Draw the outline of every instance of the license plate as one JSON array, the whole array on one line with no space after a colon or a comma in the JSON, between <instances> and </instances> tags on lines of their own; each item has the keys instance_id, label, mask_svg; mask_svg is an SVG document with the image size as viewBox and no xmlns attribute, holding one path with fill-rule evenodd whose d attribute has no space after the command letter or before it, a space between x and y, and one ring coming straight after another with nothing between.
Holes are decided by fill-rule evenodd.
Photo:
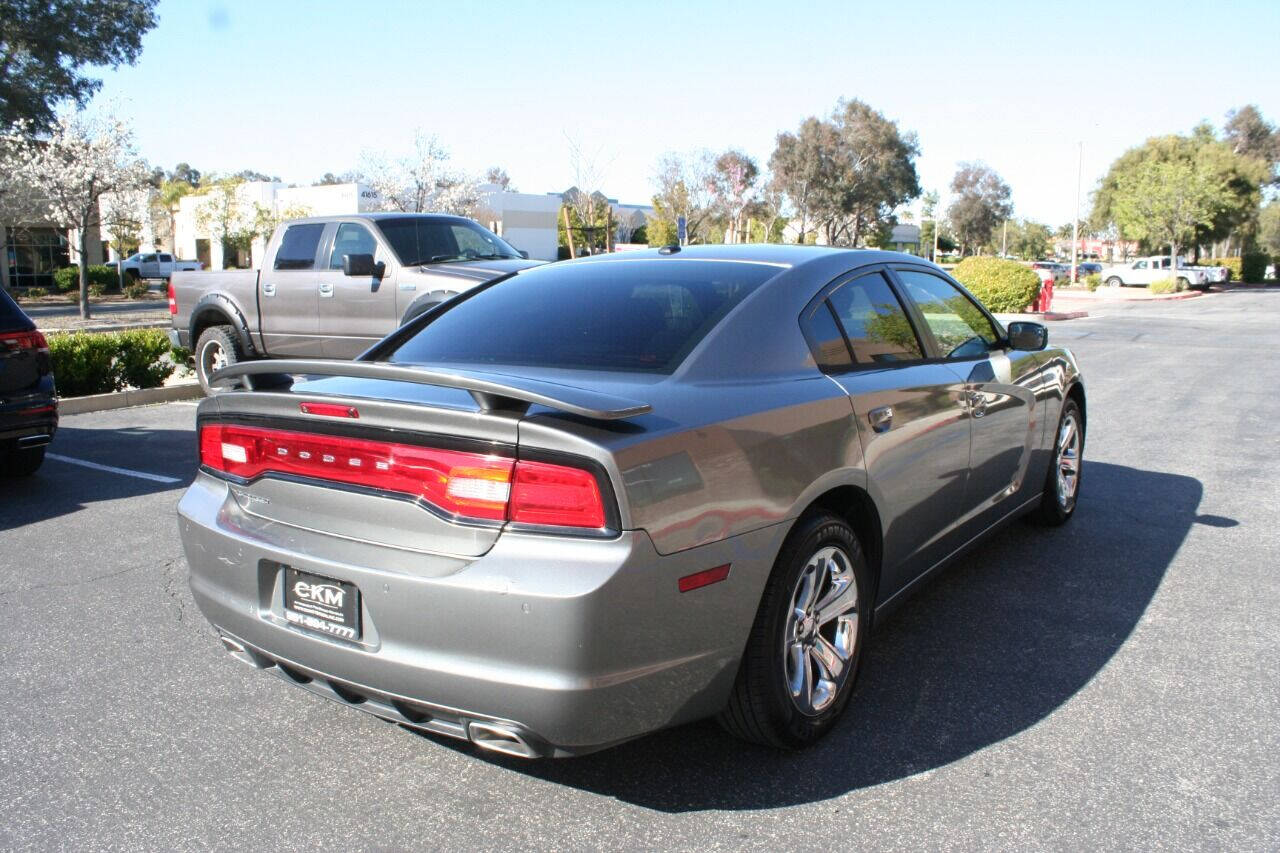
<instances>
[{"instance_id":1,"label":"license plate","mask_svg":"<svg viewBox=\"0 0 1280 853\"><path fill-rule=\"evenodd\" d=\"M359 591L353 584L308 573L287 566L285 575L284 615L289 622L311 630L348 640L357 640L360 636L360 622Z\"/></svg>"}]
</instances>

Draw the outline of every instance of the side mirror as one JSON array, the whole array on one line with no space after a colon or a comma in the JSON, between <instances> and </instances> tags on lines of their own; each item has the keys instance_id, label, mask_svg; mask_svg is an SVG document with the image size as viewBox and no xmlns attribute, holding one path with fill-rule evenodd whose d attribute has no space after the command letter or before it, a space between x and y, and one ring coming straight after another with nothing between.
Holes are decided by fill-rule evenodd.
<instances>
[{"instance_id":1,"label":"side mirror","mask_svg":"<svg viewBox=\"0 0 1280 853\"><path fill-rule=\"evenodd\" d=\"M343 258L343 272L345 276L363 277L370 276L381 279L385 270L385 265L381 262L375 263L373 254L345 254Z\"/></svg>"},{"instance_id":2,"label":"side mirror","mask_svg":"<svg viewBox=\"0 0 1280 853\"><path fill-rule=\"evenodd\" d=\"M518 250L520 255L522 259L529 259L529 252L526 250Z\"/></svg>"},{"instance_id":3,"label":"side mirror","mask_svg":"<svg viewBox=\"0 0 1280 853\"><path fill-rule=\"evenodd\" d=\"M1008 327L1008 336L1010 344L1013 349L1027 351L1039 351L1045 349L1048 344L1048 330L1044 325L1034 322L1021 321L1011 323Z\"/></svg>"}]
</instances>

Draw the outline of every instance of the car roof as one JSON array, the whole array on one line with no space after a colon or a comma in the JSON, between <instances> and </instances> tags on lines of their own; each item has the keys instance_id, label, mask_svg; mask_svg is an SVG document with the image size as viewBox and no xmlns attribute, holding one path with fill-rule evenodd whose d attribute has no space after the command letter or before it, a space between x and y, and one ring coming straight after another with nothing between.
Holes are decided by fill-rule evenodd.
<instances>
[{"instance_id":1,"label":"car roof","mask_svg":"<svg viewBox=\"0 0 1280 853\"><path fill-rule=\"evenodd\" d=\"M590 264L632 262L645 260L654 261L694 260L764 264L790 269L843 256L852 268L880 263L907 262L933 266L927 259L904 253L872 249L862 249L786 244L753 243L749 244L708 244L626 251L583 257L563 262L570 264Z\"/></svg>"},{"instance_id":2,"label":"car roof","mask_svg":"<svg viewBox=\"0 0 1280 853\"><path fill-rule=\"evenodd\" d=\"M353 219L373 221L383 221L401 219L430 219L451 222L463 222L479 225L475 221L465 217L440 213L384 212L356 212L350 213L311 216L288 220L285 224L312 223L325 223Z\"/></svg>"}]
</instances>

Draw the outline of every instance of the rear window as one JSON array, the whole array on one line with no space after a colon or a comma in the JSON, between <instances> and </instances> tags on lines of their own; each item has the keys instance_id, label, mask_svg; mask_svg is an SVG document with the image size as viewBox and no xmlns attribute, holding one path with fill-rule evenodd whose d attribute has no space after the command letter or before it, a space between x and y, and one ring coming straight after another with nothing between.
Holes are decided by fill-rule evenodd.
<instances>
[{"instance_id":1,"label":"rear window","mask_svg":"<svg viewBox=\"0 0 1280 853\"><path fill-rule=\"evenodd\" d=\"M275 270L309 270L313 268L318 245L325 227L324 223L310 223L290 226L286 229L276 254L274 266Z\"/></svg>"},{"instance_id":2,"label":"rear window","mask_svg":"<svg viewBox=\"0 0 1280 853\"><path fill-rule=\"evenodd\" d=\"M32 323L8 294L0 289L0 331L27 330L34 327Z\"/></svg>"},{"instance_id":3,"label":"rear window","mask_svg":"<svg viewBox=\"0 0 1280 853\"><path fill-rule=\"evenodd\" d=\"M769 265L665 259L556 264L531 270L479 292L440 315L403 344L389 357L391 362L425 364L517 365L556 368L670 373L731 309L780 270Z\"/></svg>"}]
</instances>

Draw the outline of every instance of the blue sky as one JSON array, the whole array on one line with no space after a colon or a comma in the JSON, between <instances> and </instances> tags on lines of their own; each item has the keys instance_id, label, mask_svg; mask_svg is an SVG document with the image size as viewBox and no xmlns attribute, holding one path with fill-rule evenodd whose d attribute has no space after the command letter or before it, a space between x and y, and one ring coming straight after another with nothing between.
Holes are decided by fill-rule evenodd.
<instances>
[{"instance_id":1,"label":"blue sky","mask_svg":"<svg viewBox=\"0 0 1280 853\"><path fill-rule=\"evenodd\" d=\"M99 101L131 119L142 155L168 169L182 159L207 172L254 168L299 184L356 167L361 149L403 150L418 126L440 137L458 166L473 170L501 164L523 192L562 190L572 182L568 139L598 155L606 192L628 203L647 203L657 160L666 151L739 147L766 164L777 134L813 114L828 114L840 97L860 98L919 136L921 184L944 193L959 160L982 159L1012 186L1017 214L1056 224L1069 221L1074 200L1077 143L1083 141L1085 194L1120 152L1150 135L1188 130L1202 118L1220 125L1228 108L1252 102L1273 122L1280 122L1279 1L1229 0L1213 4L1167 2L813 3L726 3L382 2L186 2L163 0L137 66L103 71Z\"/></svg>"}]
</instances>

